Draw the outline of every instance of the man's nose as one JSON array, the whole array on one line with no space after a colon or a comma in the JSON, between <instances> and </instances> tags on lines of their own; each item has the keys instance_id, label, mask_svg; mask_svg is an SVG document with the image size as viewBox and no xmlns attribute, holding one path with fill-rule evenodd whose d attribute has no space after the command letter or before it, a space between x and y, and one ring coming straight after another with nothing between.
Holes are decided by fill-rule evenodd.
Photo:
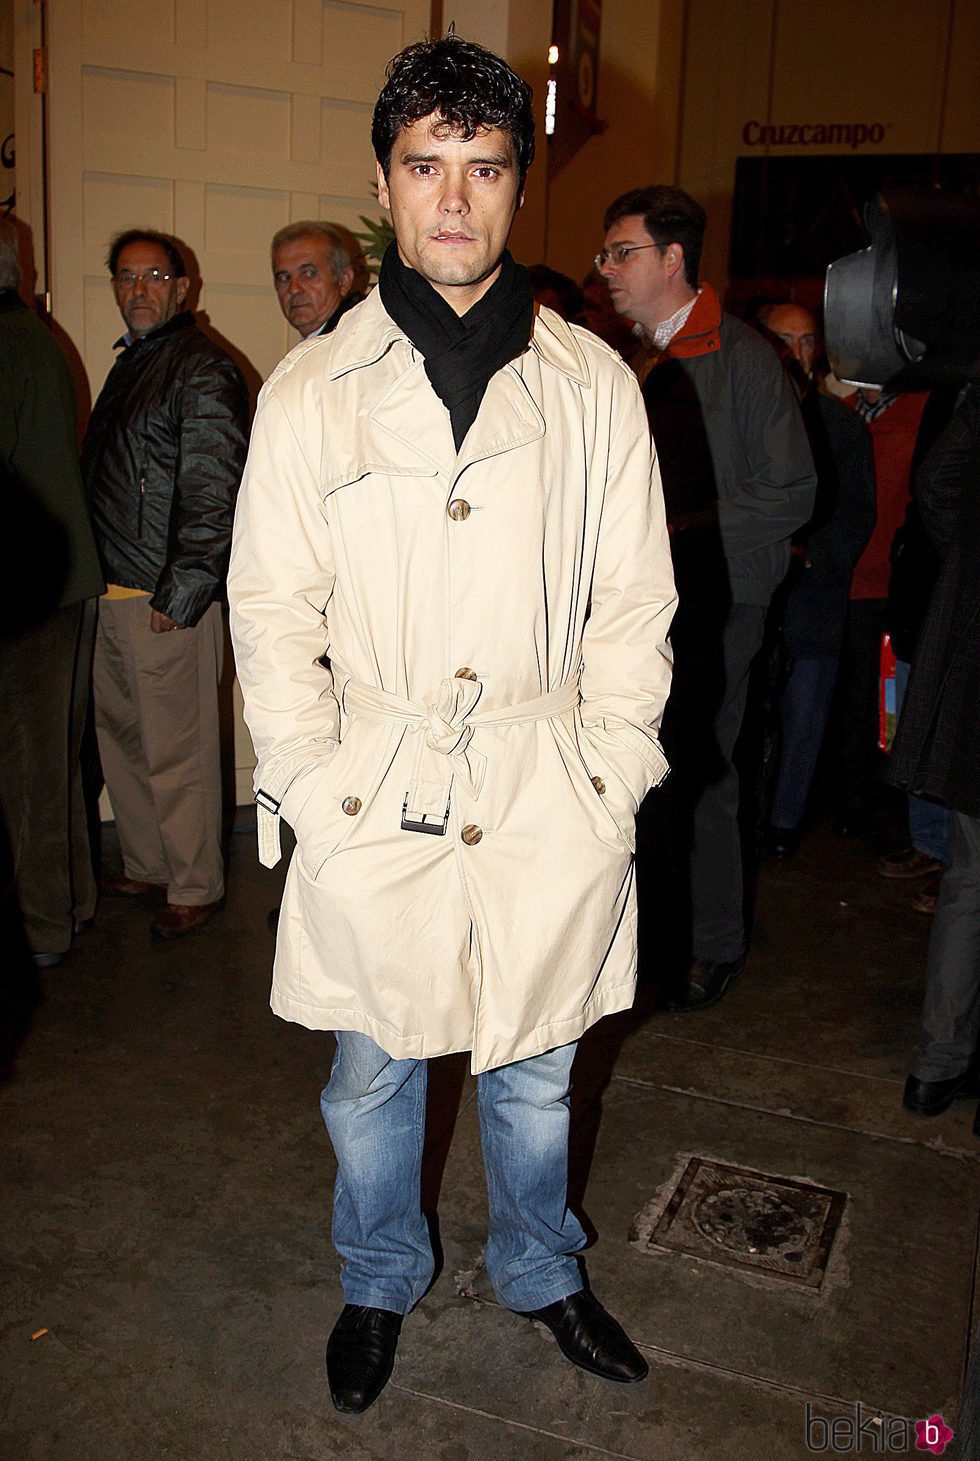
<instances>
[{"instance_id":1,"label":"man's nose","mask_svg":"<svg viewBox=\"0 0 980 1461\"><path fill-rule=\"evenodd\" d=\"M442 211L449 213L457 213L462 216L469 211L469 203L465 183L459 178L447 177L441 200Z\"/></svg>"}]
</instances>

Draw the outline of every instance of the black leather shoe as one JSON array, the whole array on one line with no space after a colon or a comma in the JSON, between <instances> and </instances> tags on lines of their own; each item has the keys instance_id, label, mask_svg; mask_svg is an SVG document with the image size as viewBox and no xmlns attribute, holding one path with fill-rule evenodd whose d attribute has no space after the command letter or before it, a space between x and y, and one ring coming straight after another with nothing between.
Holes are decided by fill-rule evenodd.
<instances>
[{"instance_id":1,"label":"black leather shoe","mask_svg":"<svg viewBox=\"0 0 980 1461\"><path fill-rule=\"evenodd\" d=\"M678 1013L702 1010L718 1002L737 980L744 966L744 957L725 962L696 960L691 965L686 991L668 1003L667 1008L670 1012Z\"/></svg>"},{"instance_id":2,"label":"black leather shoe","mask_svg":"<svg viewBox=\"0 0 980 1461\"><path fill-rule=\"evenodd\" d=\"M528 1317L544 1323L553 1333L562 1352L572 1363L597 1376L621 1383L632 1383L644 1379L648 1373L648 1365L621 1327L590 1292L583 1290L543 1308L528 1312Z\"/></svg>"},{"instance_id":3,"label":"black leather shoe","mask_svg":"<svg viewBox=\"0 0 980 1461\"><path fill-rule=\"evenodd\" d=\"M969 1069L957 1077L940 1081L922 1081L911 1075L907 1079L903 1099L903 1107L912 1114L927 1117L939 1115L946 1111L956 1099L980 1099L980 1074Z\"/></svg>"},{"instance_id":4,"label":"black leather shoe","mask_svg":"<svg viewBox=\"0 0 980 1461\"><path fill-rule=\"evenodd\" d=\"M329 1338L326 1350L326 1366L331 1398L336 1410L346 1413L359 1414L367 1410L379 1396L391 1376L402 1320L401 1314L374 1307L348 1304L344 1307Z\"/></svg>"}]
</instances>

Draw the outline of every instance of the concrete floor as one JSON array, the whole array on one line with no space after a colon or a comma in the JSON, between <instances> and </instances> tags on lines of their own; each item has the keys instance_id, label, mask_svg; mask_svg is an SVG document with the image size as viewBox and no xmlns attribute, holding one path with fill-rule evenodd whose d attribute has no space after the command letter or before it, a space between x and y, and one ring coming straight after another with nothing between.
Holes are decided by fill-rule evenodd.
<instances>
[{"instance_id":1,"label":"concrete floor","mask_svg":"<svg viewBox=\"0 0 980 1461\"><path fill-rule=\"evenodd\" d=\"M433 1066L427 1196L437 1200L444 1267L429 1295L405 1324L393 1380L375 1408L362 1418L339 1418L327 1396L321 1353L341 1298L327 1232L332 1159L317 1107L333 1040L275 1020L267 1006L272 940L264 925L282 876L259 868L247 822L233 838L227 910L203 935L168 949L149 945L149 909L107 901L65 965L47 972L0 1099L3 1127L4 1306L0 1339L0 1455L7 1461L318 1458L562 1458L604 1456L662 1461L730 1461L803 1457L836 1444L839 1453L915 1455L913 1421L940 1413L955 1428L977 1286L980 1153L968 1104L928 1123L903 1114L899 1100L916 1029L928 919L909 911L910 886L879 880L866 850L817 831L792 863L762 870L752 957L740 983L716 1009L688 1017L656 1013L653 998L592 1032L577 1063L575 1185L597 1238L586 1255L592 1286L646 1352L652 1372L644 1385L617 1388L564 1363L548 1333L496 1306L480 1263L486 1209L472 1083L459 1059ZM845 1214L819 1291L646 1243L649 1232L692 1155L846 1192Z\"/></svg>"}]
</instances>

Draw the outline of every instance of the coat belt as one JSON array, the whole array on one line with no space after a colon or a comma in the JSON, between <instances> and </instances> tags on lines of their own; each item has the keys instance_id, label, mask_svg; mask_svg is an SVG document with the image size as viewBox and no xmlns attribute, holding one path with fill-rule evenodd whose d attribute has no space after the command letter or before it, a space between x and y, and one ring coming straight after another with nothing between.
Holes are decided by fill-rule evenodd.
<instances>
[{"instance_id":1,"label":"coat belt","mask_svg":"<svg viewBox=\"0 0 980 1461\"><path fill-rule=\"evenodd\" d=\"M555 718L579 707L581 697L578 679L554 690L508 707L479 707L484 688L479 681L455 677L443 680L432 703L422 704L349 678L341 693L346 714L423 731L406 802L415 813L431 815L447 804L453 778L475 799L479 797L486 771L486 758L472 743L475 731L482 727L507 726ZM257 794L260 861L273 867L279 856L278 806L266 806L261 792Z\"/></svg>"},{"instance_id":2,"label":"coat belt","mask_svg":"<svg viewBox=\"0 0 980 1461\"><path fill-rule=\"evenodd\" d=\"M508 707L478 707L484 688L479 680L444 678L433 702L424 705L353 680L348 681L343 692L343 704L348 713L424 730L416 771L416 780L420 780L421 764L426 750L446 759L452 773L471 797L477 798L482 788L486 769L486 757L471 744L476 730L481 727L504 726L554 718L577 708L581 700L578 679L557 689Z\"/></svg>"}]
</instances>

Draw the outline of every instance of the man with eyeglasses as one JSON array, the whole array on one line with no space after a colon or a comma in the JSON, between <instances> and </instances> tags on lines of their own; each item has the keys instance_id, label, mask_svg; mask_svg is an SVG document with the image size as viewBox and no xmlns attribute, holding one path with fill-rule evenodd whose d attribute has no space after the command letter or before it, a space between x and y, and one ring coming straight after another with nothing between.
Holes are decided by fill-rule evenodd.
<instances>
[{"instance_id":1,"label":"man with eyeglasses","mask_svg":"<svg viewBox=\"0 0 980 1461\"><path fill-rule=\"evenodd\" d=\"M200 330L185 305L190 284L182 255L174 240L152 231L129 230L113 238L107 260L115 299L127 328L115 347L121 350L94 407L81 458L95 534L108 589L100 603L94 670L95 717L102 767L116 820L123 860L123 875L102 880L103 893L132 898L166 893L167 905L150 924L152 936L175 939L202 928L220 907L223 896L218 698L223 636L219 599L224 589L234 506L247 448L248 404L245 382L231 358Z\"/></svg>"},{"instance_id":2,"label":"man with eyeglasses","mask_svg":"<svg viewBox=\"0 0 980 1461\"><path fill-rule=\"evenodd\" d=\"M613 201L605 216L605 246L596 259L617 311L639 323L651 349L642 389L663 479L680 606L672 630L676 672L663 726L664 746L674 771L657 812L668 813L638 864L641 904L661 940L666 925L650 915L662 903L665 919L689 907L689 926L677 931L683 974L672 1008L701 1010L720 999L742 971L746 947L739 820L739 779L731 758L745 717L750 668L762 644L767 606L789 567L791 534L810 517L817 478L795 393L773 349L753 330L722 310L716 292L698 276L707 215L694 198L677 188L657 186L632 190Z\"/></svg>"}]
</instances>

